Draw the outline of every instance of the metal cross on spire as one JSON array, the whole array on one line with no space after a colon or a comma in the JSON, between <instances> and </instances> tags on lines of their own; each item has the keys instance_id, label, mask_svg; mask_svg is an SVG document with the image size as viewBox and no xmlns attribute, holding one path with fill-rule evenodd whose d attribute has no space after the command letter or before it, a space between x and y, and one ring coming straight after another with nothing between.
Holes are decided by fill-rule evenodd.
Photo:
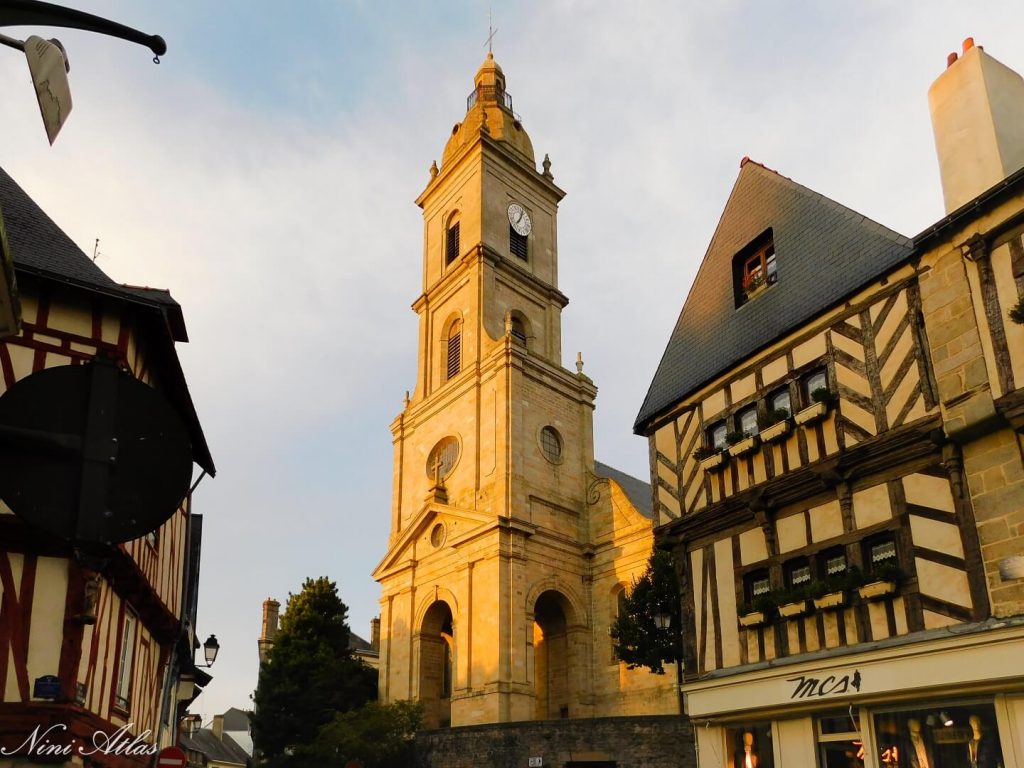
<instances>
[{"instance_id":1,"label":"metal cross on spire","mask_svg":"<svg viewBox=\"0 0 1024 768\"><path fill-rule=\"evenodd\" d=\"M499 29L493 28L492 12L489 7L489 34L487 40L485 44L488 48L488 53L493 54L492 47L493 38Z\"/></svg>"}]
</instances>

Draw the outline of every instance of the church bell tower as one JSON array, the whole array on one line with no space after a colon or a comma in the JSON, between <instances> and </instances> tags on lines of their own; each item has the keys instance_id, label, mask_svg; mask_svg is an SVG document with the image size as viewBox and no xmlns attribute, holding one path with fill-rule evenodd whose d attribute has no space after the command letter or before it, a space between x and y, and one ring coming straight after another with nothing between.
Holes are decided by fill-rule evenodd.
<instances>
[{"instance_id":1,"label":"church bell tower","mask_svg":"<svg viewBox=\"0 0 1024 768\"><path fill-rule=\"evenodd\" d=\"M590 595L592 552L587 488L594 482L592 418L596 388L585 375L561 367L561 313L569 301L558 289L557 206L565 194L554 182L547 156L538 170L532 143L514 110L502 70L489 53L474 79L464 119L452 128L439 166L431 165L429 182L416 201L424 217L422 291L411 305L419 318L417 384L391 427L394 447L393 499L388 553L373 574L382 586L381 699L417 699L425 705L425 727L590 715Z\"/></svg>"}]
</instances>

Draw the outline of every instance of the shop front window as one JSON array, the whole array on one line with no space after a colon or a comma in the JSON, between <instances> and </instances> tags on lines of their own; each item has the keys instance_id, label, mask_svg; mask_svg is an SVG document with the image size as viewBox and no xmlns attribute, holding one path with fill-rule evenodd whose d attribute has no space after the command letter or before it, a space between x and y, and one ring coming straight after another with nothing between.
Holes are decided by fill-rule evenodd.
<instances>
[{"instance_id":1,"label":"shop front window","mask_svg":"<svg viewBox=\"0 0 1024 768\"><path fill-rule=\"evenodd\" d=\"M864 750L858 721L850 713L837 714L830 716L822 717L817 720L817 736L820 768L864 768Z\"/></svg>"},{"instance_id":2,"label":"shop front window","mask_svg":"<svg viewBox=\"0 0 1024 768\"><path fill-rule=\"evenodd\" d=\"M997 728L994 706L988 702L969 705L939 705L874 714L874 723L879 754L878 762L881 768L1002 768L1004 764Z\"/></svg>"},{"instance_id":3,"label":"shop front window","mask_svg":"<svg viewBox=\"0 0 1024 768\"><path fill-rule=\"evenodd\" d=\"M771 734L771 724L767 722L745 724L727 729L727 739L731 761L727 763L728 768L774 768Z\"/></svg>"}]
</instances>

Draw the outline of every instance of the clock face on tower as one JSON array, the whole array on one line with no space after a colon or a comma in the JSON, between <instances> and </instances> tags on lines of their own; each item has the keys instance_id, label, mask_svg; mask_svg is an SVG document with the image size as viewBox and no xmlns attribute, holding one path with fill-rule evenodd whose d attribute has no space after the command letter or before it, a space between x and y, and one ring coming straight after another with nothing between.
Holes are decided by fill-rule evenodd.
<instances>
[{"instance_id":1,"label":"clock face on tower","mask_svg":"<svg viewBox=\"0 0 1024 768\"><path fill-rule=\"evenodd\" d=\"M532 227L532 223L529 215L522 205L515 203L511 203L508 208L508 216L510 224L515 232L520 235L525 236L530 234Z\"/></svg>"}]
</instances>

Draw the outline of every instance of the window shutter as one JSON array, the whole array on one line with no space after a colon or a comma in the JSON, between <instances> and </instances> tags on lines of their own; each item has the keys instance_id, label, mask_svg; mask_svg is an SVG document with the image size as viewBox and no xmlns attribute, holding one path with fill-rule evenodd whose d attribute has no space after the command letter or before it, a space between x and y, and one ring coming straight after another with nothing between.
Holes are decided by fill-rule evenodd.
<instances>
[{"instance_id":1,"label":"window shutter","mask_svg":"<svg viewBox=\"0 0 1024 768\"><path fill-rule=\"evenodd\" d=\"M510 226L510 249L511 253L524 261L528 259L528 237L519 234Z\"/></svg>"},{"instance_id":2,"label":"window shutter","mask_svg":"<svg viewBox=\"0 0 1024 768\"><path fill-rule=\"evenodd\" d=\"M446 265L450 264L458 258L460 254L460 226L459 222L455 222L447 231L446 250Z\"/></svg>"},{"instance_id":3,"label":"window shutter","mask_svg":"<svg viewBox=\"0 0 1024 768\"><path fill-rule=\"evenodd\" d=\"M451 379L458 374L461 368L461 326L454 326L449 336L447 352L447 379Z\"/></svg>"}]
</instances>

